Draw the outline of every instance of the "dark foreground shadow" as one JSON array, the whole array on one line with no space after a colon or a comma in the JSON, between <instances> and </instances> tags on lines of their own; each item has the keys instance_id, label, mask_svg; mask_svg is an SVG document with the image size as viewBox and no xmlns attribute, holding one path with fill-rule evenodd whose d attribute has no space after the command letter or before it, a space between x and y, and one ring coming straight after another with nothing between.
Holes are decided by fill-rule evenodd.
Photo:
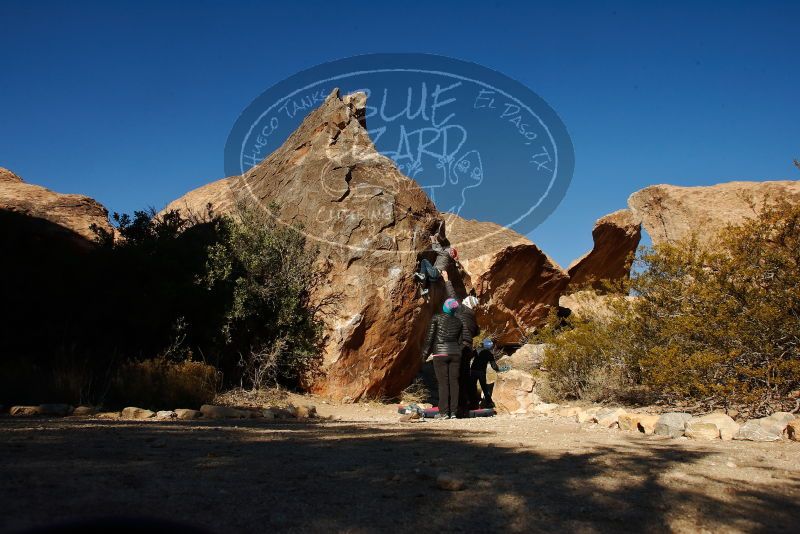
<instances>
[{"instance_id":1,"label":"dark foreground shadow","mask_svg":"<svg viewBox=\"0 0 800 534\"><path fill-rule=\"evenodd\" d=\"M797 478L788 478L765 485L716 479L712 470L701 476L677 474L678 479L663 476L670 469L690 470L714 451L692 451L675 444L634 440L613 446L551 449L543 436L534 436L520 449L492 446L490 432L447 430L434 423L366 426L353 423L146 423L103 421L2 420L0 426L0 531L9 532L81 518L112 516L169 519L215 532L413 532L450 531L565 532L737 530L742 531L790 531L800 516L800 506L794 497L800 489ZM437 488L436 476L446 471L465 482L463 491L447 491Z\"/></svg>"}]
</instances>

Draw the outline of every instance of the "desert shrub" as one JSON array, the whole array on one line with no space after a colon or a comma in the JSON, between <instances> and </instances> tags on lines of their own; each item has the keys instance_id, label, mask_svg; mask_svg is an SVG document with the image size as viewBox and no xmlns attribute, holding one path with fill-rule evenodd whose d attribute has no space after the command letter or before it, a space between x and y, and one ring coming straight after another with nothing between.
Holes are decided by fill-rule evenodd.
<instances>
[{"instance_id":1,"label":"desert shrub","mask_svg":"<svg viewBox=\"0 0 800 534\"><path fill-rule=\"evenodd\" d=\"M544 328L530 339L536 343L547 343L543 364L547 371L538 382L546 382L545 388L550 398L568 398L594 401L623 400L631 398L636 386L635 366L631 360L637 343L629 326L631 312L623 299L614 304L618 314L608 320L563 319L553 312Z\"/></svg>"},{"instance_id":2,"label":"desert shrub","mask_svg":"<svg viewBox=\"0 0 800 534\"><path fill-rule=\"evenodd\" d=\"M554 389L567 396L583 397L598 372L605 377L621 376L624 381L645 387L652 395L670 404L691 402L698 411L734 407L748 415L761 415L794 406L788 395L800 385L800 207L781 200L754 210L755 216L741 225L727 228L709 246L701 246L696 239L688 239L641 250L630 283L632 300L617 299L620 307L609 321L578 322L572 319L571 326L553 337L544 363L552 370L548 378Z\"/></svg>"},{"instance_id":3,"label":"desert shrub","mask_svg":"<svg viewBox=\"0 0 800 534\"><path fill-rule=\"evenodd\" d=\"M177 363L199 359L223 372L223 384L262 387L265 383L298 386L318 368L321 331L316 312L308 300L317 278L312 264L317 252L308 246L299 230L278 225L265 210L243 205L233 217L215 215L209 206L205 214L184 216L178 210L157 214L152 209L128 215L114 214L115 232L97 230L97 246L78 240L53 240L53 246L41 246L42 236L56 235L54 229L19 216L3 218L11 230L0 237L0 245L15 252L14 261L0 263L1 283L11 317L0 325L0 403L41 401L103 404L113 381L116 401L123 402L119 392L134 391L139 387L124 388L120 382L143 362L166 360ZM254 374L255 368L244 366L251 354L264 365L264 355L272 355L270 368ZM170 375L172 367L158 368Z\"/></svg>"},{"instance_id":4,"label":"desert shrub","mask_svg":"<svg viewBox=\"0 0 800 534\"><path fill-rule=\"evenodd\" d=\"M165 358L156 358L140 361L129 361L119 366L114 374L108 397L108 404L114 406L132 405L149 408L154 410L187 407L195 408L210 401L215 397L220 381L220 373L212 366L201 362L189 361L176 362Z\"/></svg>"},{"instance_id":5,"label":"desert shrub","mask_svg":"<svg viewBox=\"0 0 800 534\"><path fill-rule=\"evenodd\" d=\"M310 381L318 371L321 361L322 326L310 301L310 296L320 279L313 265L319 251L307 245L301 229L286 226L278 222L269 209L239 205L236 218L226 220L228 232L225 239L209 247L206 280L208 289L221 289L231 295L220 330L228 351L235 350L239 355L242 383L256 389L277 384L300 386Z\"/></svg>"}]
</instances>

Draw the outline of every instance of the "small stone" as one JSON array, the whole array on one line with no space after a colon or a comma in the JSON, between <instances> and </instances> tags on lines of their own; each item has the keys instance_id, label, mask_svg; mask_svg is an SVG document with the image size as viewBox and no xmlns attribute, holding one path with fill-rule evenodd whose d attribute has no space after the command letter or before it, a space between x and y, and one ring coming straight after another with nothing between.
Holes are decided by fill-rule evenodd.
<instances>
[{"instance_id":1,"label":"small stone","mask_svg":"<svg viewBox=\"0 0 800 534\"><path fill-rule=\"evenodd\" d=\"M734 462L728 461L725 465L730 468L735 468L738 466Z\"/></svg>"},{"instance_id":2,"label":"small stone","mask_svg":"<svg viewBox=\"0 0 800 534\"><path fill-rule=\"evenodd\" d=\"M89 416L93 415L97 413L97 409L95 407L82 405L75 408L72 413L73 416Z\"/></svg>"},{"instance_id":3,"label":"small stone","mask_svg":"<svg viewBox=\"0 0 800 534\"><path fill-rule=\"evenodd\" d=\"M718 413L713 413L697 418L697 421L704 423L709 423L714 425L718 428L721 440L731 440L738 431L741 426L728 415L717 412Z\"/></svg>"},{"instance_id":4,"label":"small stone","mask_svg":"<svg viewBox=\"0 0 800 534\"><path fill-rule=\"evenodd\" d=\"M39 407L39 413L43 415L62 416L66 416L73 412L73 406L66 404L40 404Z\"/></svg>"},{"instance_id":5,"label":"small stone","mask_svg":"<svg viewBox=\"0 0 800 534\"><path fill-rule=\"evenodd\" d=\"M169 420L176 419L178 414L174 411L168 410L166 411L158 411L156 414L156 419L161 420Z\"/></svg>"},{"instance_id":6,"label":"small stone","mask_svg":"<svg viewBox=\"0 0 800 534\"><path fill-rule=\"evenodd\" d=\"M463 490L465 486L464 481L451 475L447 474L440 474L436 479L436 483L439 488L443 490L452 491L459 491Z\"/></svg>"},{"instance_id":7,"label":"small stone","mask_svg":"<svg viewBox=\"0 0 800 534\"><path fill-rule=\"evenodd\" d=\"M559 404L549 403L540 403L535 405L533 409L533 413L545 414L550 413L554 411L559 408Z\"/></svg>"},{"instance_id":8,"label":"small stone","mask_svg":"<svg viewBox=\"0 0 800 534\"><path fill-rule=\"evenodd\" d=\"M178 420L190 420L200 418L203 414L199 410L189 409L176 409L174 411Z\"/></svg>"},{"instance_id":9,"label":"small stone","mask_svg":"<svg viewBox=\"0 0 800 534\"><path fill-rule=\"evenodd\" d=\"M687 424L685 430L685 436L692 439L711 440L719 439L720 435L720 431L718 427L712 423L706 422L702 422L698 420L690 420Z\"/></svg>"},{"instance_id":10,"label":"small stone","mask_svg":"<svg viewBox=\"0 0 800 534\"><path fill-rule=\"evenodd\" d=\"M556 410L556 414L562 417L570 418L574 418L581 409L578 407L572 407L566 406L560 408Z\"/></svg>"},{"instance_id":11,"label":"small stone","mask_svg":"<svg viewBox=\"0 0 800 534\"><path fill-rule=\"evenodd\" d=\"M38 406L12 406L9 411L10 416L28 416L39 415L40 411Z\"/></svg>"},{"instance_id":12,"label":"small stone","mask_svg":"<svg viewBox=\"0 0 800 534\"><path fill-rule=\"evenodd\" d=\"M121 415L122 419L147 419L155 417L155 412L149 410L136 407L127 407L122 410Z\"/></svg>"},{"instance_id":13,"label":"small stone","mask_svg":"<svg viewBox=\"0 0 800 534\"><path fill-rule=\"evenodd\" d=\"M675 412L661 414L654 428L654 434L674 438L683 436L685 431L686 424L692 417L689 413Z\"/></svg>"}]
</instances>

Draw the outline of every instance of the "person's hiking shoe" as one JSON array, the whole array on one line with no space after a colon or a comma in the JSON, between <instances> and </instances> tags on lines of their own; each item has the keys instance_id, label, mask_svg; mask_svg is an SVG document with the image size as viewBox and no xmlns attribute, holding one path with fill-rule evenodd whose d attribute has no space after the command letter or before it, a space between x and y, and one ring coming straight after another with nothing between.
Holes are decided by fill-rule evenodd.
<instances>
[{"instance_id":1,"label":"person's hiking shoe","mask_svg":"<svg viewBox=\"0 0 800 534\"><path fill-rule=\"evenodd\" d=\"M432 418L435 420L441 420L448 419L451 417L447 414L438 413Z\"/></svg>"},{"instance_id":2,"label":"person's hiking shoe","mask_svg":"<svg viewBox=\"0 0 800 534\"><path fill-rule=\"evenodd\" d=\"M415 279L419 280L420 281L424 281L425 279L425 275L419 272L415 272L414 275Z\"/></svg>"},{"instance_id":3,"label":"person's hiking shoe","mask_svg":"<svg viewBox=\"0 0 800 534\"><path fill-rule=\"evenodd\" d=\"M429 293L429 289L427 288L424 288L420 289L420 296L423 296L428 294Z\"/></svg>"}]
</instances>

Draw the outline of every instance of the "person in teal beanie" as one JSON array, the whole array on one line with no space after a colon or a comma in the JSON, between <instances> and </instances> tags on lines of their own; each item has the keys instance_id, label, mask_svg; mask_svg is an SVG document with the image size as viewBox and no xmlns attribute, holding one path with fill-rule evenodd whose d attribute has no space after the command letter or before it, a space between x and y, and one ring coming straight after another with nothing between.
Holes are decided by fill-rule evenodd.
<instances>
[{"instance_id":1,"label":"person in teal beanie","mask_svg":"<svg viewBox=\"0 0 800 534\"><path fill-rule=\"evenodd\" d=\"M457 300L450 298L443 303L442 312L436 314L431 321L423 347L422 359L424 363L430 353L433 357L433 363L438 385L439 399L439 413L436 418L455 418L459 400L459 379L463 332L463 322L454 314L459 305Z\"/></svg>"}]
</instances>

